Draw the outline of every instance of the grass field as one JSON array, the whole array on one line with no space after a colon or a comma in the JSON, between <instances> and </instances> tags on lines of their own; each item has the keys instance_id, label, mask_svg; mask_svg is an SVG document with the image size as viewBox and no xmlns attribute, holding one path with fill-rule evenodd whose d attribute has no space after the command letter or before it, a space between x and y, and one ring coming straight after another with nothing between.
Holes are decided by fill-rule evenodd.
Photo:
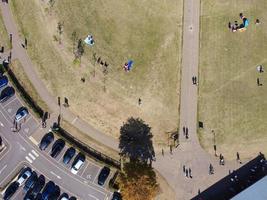
<instances>
[{"instance_id":1,"label":"grass field","mask_svg":"<svg viewBox=\"0 0 267 200\"><path fill-rule=\"evenodd\" d=\"M227 158L235 158L236 152L240 152L241 158L254 156L260 151L267 153L267 125L266 121L267 115L267 71L261 74L257 72L256 67L261 64L267 69L267 11L267 5L265 0L251 0L221 1L202 0L201 32L200 55L200 63L199 74L200 78L199 91L199 106L198 119L204 122L204 128L199 131L201 143L209 152L213 152L214 137L210 130L215 130L215 138L218 150L224 154ZM228 22L237 20L241 23L239 16L240 11L249 18L250 24L247 31L234 33L228 30ZM261 87L257 86L257 77L264 84ZM261 21L261 25L255 25L255 21L258 17Z\"/></svg>"},{"instance_id":2,"label":"grass field","mask_svg":"<svg viewBox=\"0 0 267 200\"><path fill-rule=\"evenodd\" d=\"M119 128L129 116L140 117L151 125L157 143L165 142L164 133L177 129L178 121L180 66L180 56L182 17L182 0L151 1L147 0L137 2L129 0L108 0L94 1L82 0L72 1L64 0L56 2L51 11L46 1L29 0L27 5L19 0L13 0L11 4L12 10L20 29L21 35L28 37L28 52L36 66L39 74L51 92L56 96L67 97L72 111L99 129L115 137L119 136ZM82 58L81 66L73 63L72 43L71 38L73 31L77 32L78 38L84 39L89 33L94 35L95 43L93 48L85 47L85 54ZM104 77L102 68L93 58L94 54L108 63L108 74ZM58 36L57 27L58 21L63 23L62 45L53 39ZM127 73L121 68L128 59L134 59L134 66L131 72ZM138 105L138 98L142 98L142 104ZM85 82L81 83L81 78L85 78Z\"/></svg>"},{"instance_id":3,"label":"grass field","mask_svg":"<svg viewBox=\"0 0 267 200\"><path fill-rule=\"evenodd\" d=\"M8 49L9 49L9 37L4 25L2 17L1 9L0 11L0 46L4 46L5 50Z\"/></svg>"},{"instance_id":4,"label":"grass field","mask_svg":"<svg viewBox=\"0 0 267 200\"><path fill-rule=\"evenodd\" d=\"M50 112L48 107L45 103L40 97L34 87L29 80L26 74L22 69L22 66L20 62L16 59L17 60L13 60L10 66L11 70L12 70L16 77L19 81L19 82L23 87L25 90L29 95L37 104L39 106L44 110Z\"/></svg>"}]
</instances>

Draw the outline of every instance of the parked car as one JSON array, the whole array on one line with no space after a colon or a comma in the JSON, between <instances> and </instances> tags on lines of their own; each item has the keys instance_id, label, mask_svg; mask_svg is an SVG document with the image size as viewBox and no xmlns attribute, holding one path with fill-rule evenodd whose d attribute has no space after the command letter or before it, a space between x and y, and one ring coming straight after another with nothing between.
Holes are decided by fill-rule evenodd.
<instances>
[{"instance_id":1,"label":"parked car","mask_svg":"<svg viewBox=\"0 0 267 200\"><path fill-rule=\"evenodd\" d=\"M32 195L33 193L34 197L36 197L40 191L41 191L45 184L45 177L42 175L41 174L38 178L38 179L32 190Z\"/></svg>"},{"instance_id":2,"label":"parked car","mask_svg":"<svg viewBox=\"0 0 267 200\"><path fill-rule=\"evenodd\" d=\"M50 154L53 158L56 158L64 147L65 145L65 141L63 139L59 139L57 140L56 140L52 147L52 150Z\"/></svg>"},{"instance_id":3,"label":"parked car","mask_svg":"<svg viewBox=\"0 0 267 200\"><path fill-rule=\"evenodd\" d=\"M48 200L51 195L54 191L55 190L55 186L54 182L50 181L46 184L46 185L42 193L42 200Z\"/></svg>"},{"instance_id":4,"label":"parked car","mask_svg":"<svg viewBox=\"0 0 267 200\"><path fill-rule=\"evenodd\" d=\"M27 192L32 188L33 188L36 183L38 179L37 173L34 171L33 171L30 177L26 180L23 190L26 192Z\"/></svg>"},{"instance_id":5,"label":"parked car","mask_svg":"<svg viewBox=\"0 0 267 200\"><path fill-rule=\"evenodd\" d=\"M3 89L0 95L0 102L2 103L9 99L11 97L15 94L15 89L13 87L9 86L7 86L7 87Z\"/></svg>"},{"instance_id":6,"label":"parked car","mask_svg":"<svg viewBox=\"0 0 267 200\"><path fill-rule=\"evenodd\" d=\"M121 195L119 192L114 192L111 200L122 200L122 196Z\"/></svg>"},{"instance_id":7,"label":"parked car","mask_svg":"<svg viewBox=\"0 0 267 200\"><path fill-rule=\"evenodd\" d=\"M21 121L21 120L26 118L26 117L29 113L27 108L25 107L20 107L17 112L15 116L15 120L17 123Z\"/></svg>"},{"instance_id":8,"label":"parked car","mask_svg":"<svg viewBox=\"0 0 267 200\"><path fill-rule=\"evenodd\" d=\"M67 193L63 193L59 198L58 200L69 200L69 197Z\"/></svg>"},{"instance_id":9,"label":"parked car","mask_svg":"<svg viewBox=\"0 0 267 200\"><path fill-rule=\"evenodd\" d=\"M5 76L1 76L0 79L0 88L1 88L7 85L8 84L8 80L7 76L3 75Z\"/></svg>"},{"instance_id":10,"label":"parked car","mask_svg":"<svg viewBox=\"0 0 267 200\"><path fill-rule=\"evenodd\" d=\"M40 143L39 147L41 150L45 150L50 144L52 141L53 143L54 137L54 136L52 132L48 132L50 133L45 134L42 139Z\"/></svg>"},{"instance_id":11,"label":"parked car","mask_svg":"<svg viewBox=\"0 0 267 200\"><path fill-rule=\"evenodd\" d=\"M33 194L32 194L30 190L26 193L26 194L24 198L24 200L35 200L35 198Z\"/></svg>"},{"instance_id":12,"label":"parked car","mask_svg":"<svg viewBox=\"0 0 267 200\"><path fill-rule=\"evenodd\" d=\"M68 199L70 200L77 200L77 198L73 196Z\"/></svg>"},{"instance_id":13,"label":"parked car","mask_svg":"<svg viewBox=\"0 0 267 200\"><path fill-rule=\"evenodd\" d=\"M60 189L58 185L55 185L54 192L49 196L49 200L51 199L52 200L57 200L59 198L60 194Z\"/></svg>"},{"instance_id":14,"label":"parked car","mask_svg":"<svg viewBox=\"0 0 267 200\"><path fill-rule=\"evenodd\" d=\"M75 158L72 164L71 172L74 174L77 174L79 169L81 168L85 161L85 156L81 153L79 153Z\"/></svg>"},{"instance_id":15,"label":"parked car","mask_svg":"<svg viewBox=\"0 0 267 200\"><path fill-rule=\"evenodd\" d=\"M106 180L108 177L110 173L110 169L109 168L105 166L105 168L104 166L99 174L98 179L98 184L102 186L103 185L104 185Z\"/></svg>"},{"instance_id":16,"label":"parked car","mask_svg":"<svg viewBox=\"0 0 267 200\"><path fill-rule=\"evenodd\" d=\"M42 194L40 193L38 193L35 199L36 200L44 200L42 198Z\"/></svg>"},{"instance_id":17,"label":"parked car","mask_svg":"<svg viewBox=\"0 0 267 200\"><path fill-rule=\"evenodd\" d=\"M3 199L5 200L9 200L15 193L18 189L19 188L19 184L16 180L15 182L13 182L9 185L4 194Z\"/></svg>"},{"instance_id":18,"label":"parked car","mask_svg":"<svg viewBox=\"0 0 267 200\"><path fill-rule=\"evenodd\" d=\"M20 187L24 182L24 181L30 177L32 173L32 170L28 167L27 167L23 169L22 170L19 176L18 177L17 181L19 184Z\"/></svg>"},{"instance_id":19,"label":"parked car","mask_svg":"<svg viewBox=\"0 0 267 200\"><path fill-rule=\"evenodd\" d=\"M68 164L73 157L75 155L76 151L73 147L71 147L67 149L63 157L63 162L64 164Z\"/></svg>"}]
</instances>

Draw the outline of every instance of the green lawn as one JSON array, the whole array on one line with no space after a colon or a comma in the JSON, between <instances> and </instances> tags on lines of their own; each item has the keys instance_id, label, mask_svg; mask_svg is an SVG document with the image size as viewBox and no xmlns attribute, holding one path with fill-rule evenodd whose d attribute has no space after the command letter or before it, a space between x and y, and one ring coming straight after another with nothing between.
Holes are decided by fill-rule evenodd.
<instances>
[{"instance_id":1,"label":"green lawn","mask_svg":"<svg viewBox=\"0 0 267 200\"><path fill-rule=\"evenodd\" d=\"M200 65L199 70L200 81L199 88L199 104L198 119L204 122L204 129L199 131L201 143L209 152L212 152L213 146L213 135L210 130L214 129L217 146L218 150L224 154L229 158L234 158L238 150L243 157L248 157L253 156L260 151L267 153L267 124L265 121L267 117L267 71L261 74L257 72L256 67L261 64L267 69L267 11L267 5L265 0L248 0L222 1L202 0L201 19ZM241 12L251 21L247 31L233 33L228 30L228 22L240 21L239 14ZM258 87L256 81L259 77L264 86ZM262 23L259 25L255 25L255 21L258 17Z\"/></svg>"},{"instance_id":2,"label":"green lawn","mask_svg":"<svg viewBox=\"0 0 267 200\"><path fill-rule=\"evenodd\" d=\"M130 0L103 0L99 1L87 0L70 1L66 0L56 1L51 13L47 3L31 0L26 4L19 0L12 0L11 4L13 13L20 28L21 34L29 38L29 54L36 66L39 74L42 78L50 91L56 96L68 97L71 110L82 118L93 124L97 128L116 137L118 136L120 126L130 116L139 117L151 125L156 141L160 143L165 141L164 137L165 133L176 129L179 119L178 115L180 79L180 58L182 15L182 0L159 1L155 0L134 1ZM83 39L89 34L93 34L96 43L93 48L86 47L81 66L73 64L72 44L71 37L73 30L77 32L78 37ZM100 65L95 64L93 57L94 53L108 63L108 74L105 79ZM54 41L55 35L57 38L57 22L64 22L62 41L61 45ZM128 59L134 59L134 66L131 72L127 73L121 68ZM142 104L138 106L138 98L142 98ZM86 78L84 83L80 82L82 77Z\"/></svg>"}]
</instances>

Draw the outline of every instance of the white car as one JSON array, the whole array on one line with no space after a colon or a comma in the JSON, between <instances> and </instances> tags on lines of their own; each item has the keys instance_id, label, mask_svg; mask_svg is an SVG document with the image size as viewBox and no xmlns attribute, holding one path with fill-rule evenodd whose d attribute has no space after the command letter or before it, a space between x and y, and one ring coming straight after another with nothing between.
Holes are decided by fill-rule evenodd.
<instances>
[{"instance_id":1,"label":"white car","mask_svg":"<svg viewBox=\"0 0 267 200\"><path fill-rule=\"evenodd\" d=\"M18 177L17 181L19 184L20 187L25 181L27 179L31 176L32 172L32 170L31 169L27 167L28 168L24 168Z\"/></svg>"},{"instance_id":2,"label":"white car","mask_svg":"<svg viewBox=\"0 0 267 200\"><path fill-rule=\"evenodd\" d=\"M28 108L22 107L20 108L19 108L17 112L15 117L15 121L18 122L25 118L29 113L27 109Z\"/></svg>"},{"instance_id":3,"label":"white car","mask_svg":"<svg viewBox=\"0 0 267 200\"><path fill-rule=\"evenodd\" d=\"M77 174L80 168L81 168L85 161L85 156L83 154L79 153L74 160L73 164L72 165L71 171L73 174Z\"/></svg>"}]
</instances>

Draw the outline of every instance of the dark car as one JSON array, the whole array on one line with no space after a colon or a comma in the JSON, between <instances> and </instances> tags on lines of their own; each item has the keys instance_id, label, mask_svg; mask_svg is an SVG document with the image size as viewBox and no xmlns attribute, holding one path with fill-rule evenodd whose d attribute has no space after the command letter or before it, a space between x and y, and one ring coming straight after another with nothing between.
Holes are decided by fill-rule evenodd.
<instances>
[{"instance_id":1,"label":"dark car","mask_svg":"<svg viewBox=\"0 0 267 200\"><path fill-rule=\"evenodd\" d=\"M73 157L75 155L76 151L73 147L70 147L65 153L63 157L63 162L64 164L68 164Z\"/></svg>"},{"instance_id":2,"label":"dark car","mask_svg":"<svg viewBox=\"0 0 267 200\"><path fill-rule=\"evenodd\" d=\"M7 87L3 89L0 95L0 102L2 103L9 99L11 97L15 94L15 89L13 87L9 86L7 86Z\"/></svg>"},{"instance_id":3,"label":"dark car","mask_svg":"<svg viewBox=\"0 0 267 200\"><path fill-rule=\"evenodd\" d=\"M58 185L55 185L54 192L49 196L49 200L57 200L59 198L60 194L60 189Z\"/></svg>"},{"instance_id":4,"label":"dark car","mask_svg":"<svg viewBox=\"0 0 267 200\"><path fill-rule=\"evenodd\" d=\"M52 132L50 132L45 135L43 137L40 143L39 147L41 150L45 150L50 144L52 141L53 143L54 137L54 136Z\"/></svg>"},{"instance_id":5,"label":"dark car","mask_svg":"<svg viewBox=\"0 0 267 200\"><path fill-rule=\"evenodd\" d=\"M6 190L4 194L4 195L3 199L5 200L9 200L14 194L18 189L19 187L19 183L15 181L16 182L12 182Z\"/></svg>"},{"instance_id":6,"label":"dark car","mask_svg":"<svg viewBox=\"0 0 267 200\"><path fill-rule=\"evenodd\" d=\"M40 193L38 193L35 199L36 200L44 200L42 198L42 194Z\"/></svg>"},{"instance_id":7,"label":"dark car","mask_svg":"<svg viewBox=\"0 0 267 200\"><path fill-rule=\"evenodd\" d=\"M24 198L24 200L35 200L35 199L34 195L30 192L30 189L26 194Z\"/></svg>"},{"instance_id":8,"label":"dark car","mask_svg":"<svg viewBox=\"0 0 267 200\"><path fill-rule=\"evenodd\" d=\"M52 147L52 150L50 155L54 158L56 158L64 147L65 145L65 141L63 139L59 139L56 141L55 142Z\"/></svg>"},{"instance_id":9,"label":"dark car","mask_svg":"<svg viewBox=\"0 0 267 200\"><path fill-rule=\"evenodd\" d=\"M69 197L67 193L63 193L58 199L59 200L69 200Z\"/></svg>"},{"instance_id":10,"label":"dark car","mask_svg":"<svg viewBox=\"0 0 267 200\"><path fill-rule=\"evenodd\" d=\"M46 184L46 185L42 193L42 200L48 200L51 195L54 191L55 190L55 186L54 182L50 181Z\"/></svg>"},{"instance_id":11,"label":"dark car","mask_svg":"<svg viewBox=\"0 0 267 200\"><path fill-rule=\"evenodd\" d=\"M114 192L111 200L122 200L122 196L121 195L119 192Z\"/></svg>"},{"instance_id":12,"label":"dark car","mask_svg":"<svg viewBox=\"0 0 267 200\"><path fill-rule=\"evenodd\" d=\"M8 83L8 78L5 76L1 76L0 79L0 88L1 88L7 85Z\"/></svg>"},{"instance_id":13,"label":"dark car","mask_svg":"<svg viewBox=\"0 0 267 200\"><path fill-rule=\"evenodd\" d=\"M110 173L110 169L109 168L105 166L106 167L103 167L98 177L98 184L102 186L103 185L104 185L106 180Z\"/></svg>"},{"instance_id":14,"label":"dark car","mask_svg":"<svg viewBox=\"0 0 267 200\"><path fill-rule=\"evenodd\" d=\"M77 198L72 196L72 197L69 198L69 200L77 200Z\"/></svg>"},{"instance_id":15,"label":"dark car","mask_svg":"<svg viewBox=\"0 0 267 200\"><path fill-rule=\"evenodd\" d=\"M37 181L38 177L36 172L34 170L31 175L27 180L25 183L23 190L26 192L27 192L32 188L33 188Z\"/></svg>"},{"instance_id":16,"label":"dark car","mask_svg":"<svg viewBox=\"0 0 267 200\"><path fill-rule=\"evenodd\" d=\"M36 183L32 189L32 193L34 196L35 197L37 196L40 191L41 191L45 184L45 177L42 175L41 174L38 178L37 182Z\"/></svg>"}]
</instances>

